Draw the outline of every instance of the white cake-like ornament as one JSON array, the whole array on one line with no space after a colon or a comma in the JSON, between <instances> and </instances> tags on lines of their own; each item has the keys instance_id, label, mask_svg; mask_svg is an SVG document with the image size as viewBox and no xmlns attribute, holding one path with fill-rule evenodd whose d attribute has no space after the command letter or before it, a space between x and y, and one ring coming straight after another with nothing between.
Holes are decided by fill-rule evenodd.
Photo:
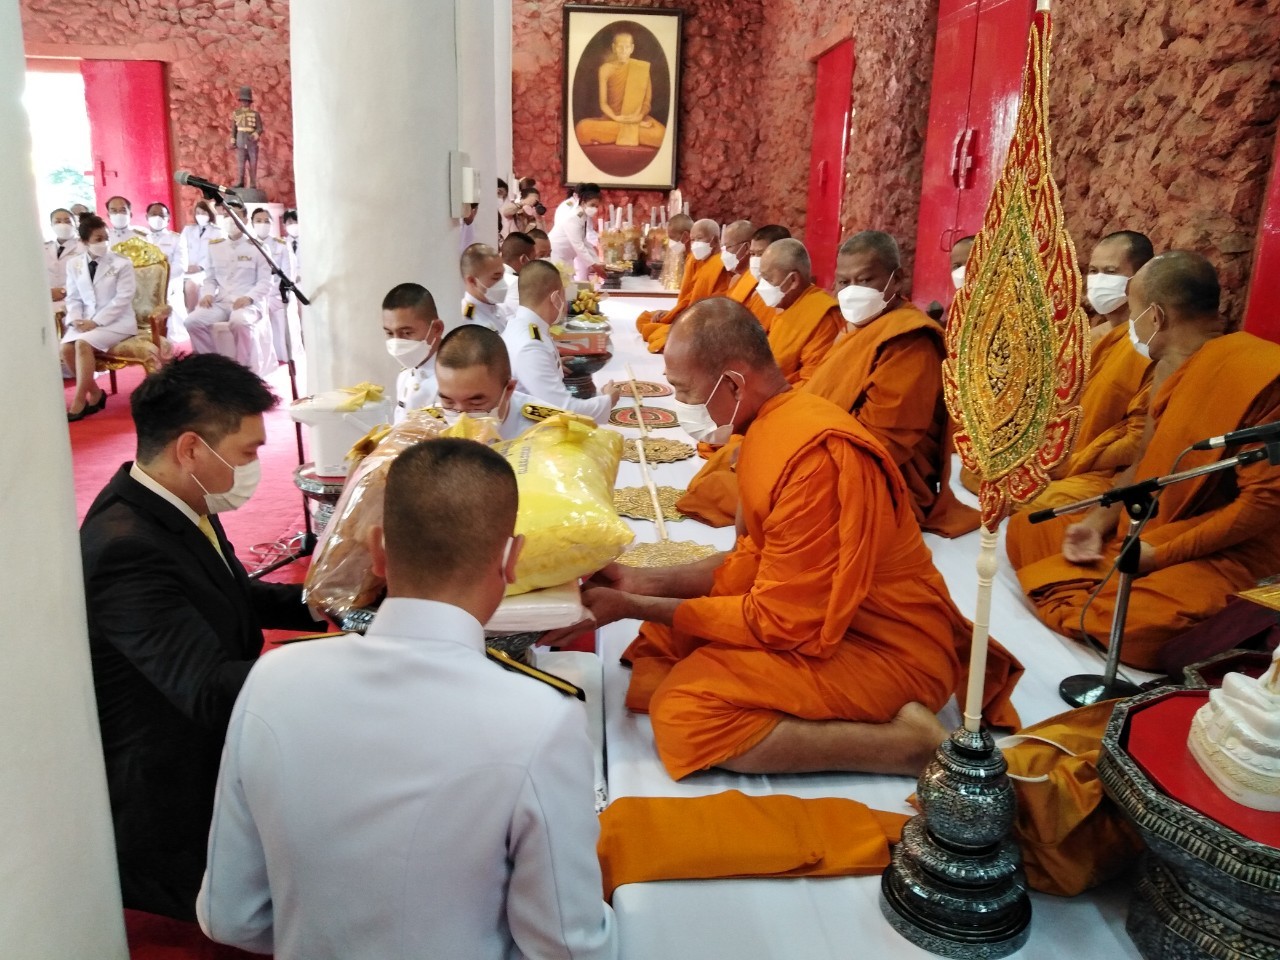
<instances>
[{"instance_id":1,"label":"white cake-like ornament","mask_svg":"<svg viewBox=\"0 0 1280 960\"><path fill-rule=\"evenodd\" d=\"M1220 688L1211 691L1208 702L1197 711L1191 726L1188 742L1189 749L1204 771L1229 798L1250 808L1280 813L1280 651L1279 647L1274 655L1271 669L1256 679L1237 673L1227 674Z\"/></svg>"}]
</instances>

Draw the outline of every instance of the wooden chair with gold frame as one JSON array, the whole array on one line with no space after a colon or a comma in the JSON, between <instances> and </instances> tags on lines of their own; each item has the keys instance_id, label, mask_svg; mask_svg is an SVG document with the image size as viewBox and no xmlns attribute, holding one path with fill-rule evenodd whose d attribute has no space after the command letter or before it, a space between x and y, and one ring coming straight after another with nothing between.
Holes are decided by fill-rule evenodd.
<instances>
[{"instance_id":1,"label":"wooden chair with gold frame","mask_svg":"<svg viewBox=\"0 0 1280 960\"><path fill-rule=\"evenodd\" d=\"M96 355L96 370L109 372L111 392L117 393L116 371L132 364L142 365L148 374L156 371L173 356L173 347L167 336L167 325L172 309L167 303L169 280L169 263L163 252L157 247L139 238L130 238L114 245L112 251L131 260L135 271L136 289L133 306L138 323L138 332L105 352Z\"/></svg>"}]
</instances>

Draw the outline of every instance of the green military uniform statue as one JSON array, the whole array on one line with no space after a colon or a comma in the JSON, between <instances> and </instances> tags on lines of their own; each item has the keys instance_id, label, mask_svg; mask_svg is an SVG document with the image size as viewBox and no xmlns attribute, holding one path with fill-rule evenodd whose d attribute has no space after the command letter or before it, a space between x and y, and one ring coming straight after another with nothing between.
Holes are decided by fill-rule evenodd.
<instances>
[{"instance_id":1,"label":"green military uniform statue","mask_svg":"<svg viewBox=\"0 0 1280 960\"><path fill-rule=\"evenodd\" d=\"M250 86L241 86L239 94L240 106L234 111L232 121L232 137L230 145L236 151L237 173L237 187L246 187L256 190L256 171L258 156L258 146L263 124L261 114L251 106L253 100ZM248 178L246 183L246 166Z\"/></svg>"}]
</instances>

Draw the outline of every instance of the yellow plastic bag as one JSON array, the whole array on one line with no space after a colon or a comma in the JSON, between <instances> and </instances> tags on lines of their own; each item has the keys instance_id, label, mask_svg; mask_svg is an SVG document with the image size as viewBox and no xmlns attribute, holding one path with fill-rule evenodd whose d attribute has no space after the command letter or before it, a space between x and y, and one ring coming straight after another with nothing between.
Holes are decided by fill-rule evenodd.
<instances>
[{"instance_id":1,"label":"yellow plastic bag","mask_svg":"<svg viewBox=\"0 0 1280 960\"><path fill-rule=\"evenodd\" d=\"M519 496L516 531L526 539L516 570L517 581L507 589L507 596L558 585L593 573L618 557L635 536L613 508L613 489L624 443L619 432L595 427L583 418L560 414L533 426L518 438L496 446L516 472Z\"/></svg>"}]
</instances>

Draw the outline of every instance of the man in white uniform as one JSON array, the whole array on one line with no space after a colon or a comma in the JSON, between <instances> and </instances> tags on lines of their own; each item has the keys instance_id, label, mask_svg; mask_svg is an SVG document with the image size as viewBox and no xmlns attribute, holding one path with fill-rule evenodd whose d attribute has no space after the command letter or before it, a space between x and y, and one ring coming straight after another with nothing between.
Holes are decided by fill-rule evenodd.
<instances>
[{"instance_id":1,"label":"man in white uniform","mask_svg":"<svg viewBox=\"0 0 1280 960\"><path fill-rule=\"evenodd\" d=\"M492 417L500 422L499 432L503 440L513 439L532 426L559 410L517 389L505 343L497 333L479 325L468 324L454 330L444 337L435 361L437 392L436 406L445 420L453 424L461 414Z\"/></svg>"},{"instance_id":2,"label":"man in white uniform","mask_svg":"<svg viewBox=\"0 0 1280 960\"><path fill-rule=\"evenodd\" d=\"M147 207L148 230L142 238L162 250L169 264L169 283L166 300L173 309L168 329L170 339L185 340L183 321L187 312L183 290L184 277L187 271L188 255L186 242L183 235L172 230L170 225L171 215L167 205L161 202L154 202Z\"/></svg>"},{"instance_id":3,"label":"man in white uniform","mask_svg":"<svg viewBox=\"0 0 1280 960\"><path fill-rule=\"evenodd\" d=\"M108 244L113 247L119 242L140 237L143 232L131 225L131 202L123 196L114 196L108 200L106 205L108 226Z\"/></svg>"},{"instance_id":4,"label":"man in white uniform","mask_svg":"<svg viewBox=\"0 0 1280 960\"><path fill-rule=\"evenodd\" d=\"M438 314L434 298L426 288L416 283L401 283L388 292L382 303L382 321L388 352L400 367L396 383L396 404L392 422L400 423L410 411L433 406L436 396L435 356L444 333L444 325Z\"/></svg>"},{"instance_id":5,"label":"man in white uniform","mask_svg":"<svg viewBox=\"0 0 1280 960\"><path fill-rule=\"evenodd\" d=\"M622 386L609 382L599 396L585 400L574 397L565 386L559 354L549 328L562 318L567 305L567 299L561 276L556 267L543 261L533 261L525 266L519 276L520 306L503 336L506 343L518 389L557 407L589 417L599 424L603 424L621 395Z\"/></svg>"},{"instance_id":6,"label":"man in white uniform","mask_svg":"<svg viewBox=\"0 0 1280 960\"><path fill-rule=\"evenodd\" d=\"M66 295L66 275L67 265L71 258L84 252L77 236L73 217L69 210L61 207L51 212L50 221L55 239L45 242L44 249L48 282L55 313L63 308Z\"/></svg>"},{"instance_id":7,"label":"man in white uniform","mask_svg":"<svg viewBox=\"0 0 1280 960\"><path fill-rule=\"evenodd\" d=\"M573 268L577 280L586 282L592 272L605 276L604 266L588 235L594 232L594 224L599 213L602 195L599 186L587 182L578 186L574 195L562 202L556 209L553 226L549 233L552 259Z\"/></svg>"},{"instance_id":8,"label":"man in white uniform","mask_svg":"<svg viewBox=\"0 0 1280 960\"><path fill-rule=\"evenodd\" d=\"M209 241L206 275L198 306L188 317L186 324L193 351L197 353L223 352L262 377L275 370L277 364L267 310L267 303L273 277L265 261L232 220L228 220L228 238ZM234 345L233 354L226 348L219 350L215 340L215 324L228 324Z\"/></svg>"},{"instance_id":9,"label":"man in white uniform","mask_svg":"<svg viewBox=\"0 0 1280 960\"><path fill-rule=\"evenodd\" d=\"M286 276L290 276L290 250L286 242L272 233L273 219L269 210L264 207L257 207L251 215L251 228L258 240L262 242L272 259ZM286 307L280 291L279 280L273 273L267 303L272 330L274 350L279 361L286 362L290 354L290 344L286 342L287 326L288 321Z\"/></svg>"},{"instance_id":10,"label":"man in white uniform","mask_svg":"<svg viewBox=\"0 0 1280 960\"><path fill-rule=\"evenodd\" d=\"M401 957L503 960L522 957L603 960L618 955L613 914L601 898L591 751L582 706L555 688L486 658L484 629L513 575L523 538L513 535L518 493L513 470L498 453L469 440L440 439L415 445L393 461L386 482L384 523L368 540L375 572L386 576L388 593L367 633L294 644L258 660L241 691L228 729L197 916L211 939L284 960Z\"/></svg>"},{"instance_id":11,"label":"man in white uniform","mask_svg":"<svg viewBox=\"0 0 1280 960\"><path fill-rule=\"evenodd\" d=\"M460 259L460 270L464 283L464 296L461 303L462 323L480 324L500 333L506 328L507 318L499 309L506 299L508 285L506 280L503 260L498 251L483 243L475 243L465 248Z\"/></svg>"},{"instance_id":12,"label":"man in white uniform","mask_svg":"<svg viewBox=\"0 0 1280 960\"><path fill-rule=\"evenodd\" d=\"M536 247L534 240L523 232L513 231L504 238L500 245L500 254L504 264L504 278L507 282L506 296L500 309L505 321L509 321L519 307L519 301L517 276L522 267L533 259Z\"/></svg>"}]
</instances>

